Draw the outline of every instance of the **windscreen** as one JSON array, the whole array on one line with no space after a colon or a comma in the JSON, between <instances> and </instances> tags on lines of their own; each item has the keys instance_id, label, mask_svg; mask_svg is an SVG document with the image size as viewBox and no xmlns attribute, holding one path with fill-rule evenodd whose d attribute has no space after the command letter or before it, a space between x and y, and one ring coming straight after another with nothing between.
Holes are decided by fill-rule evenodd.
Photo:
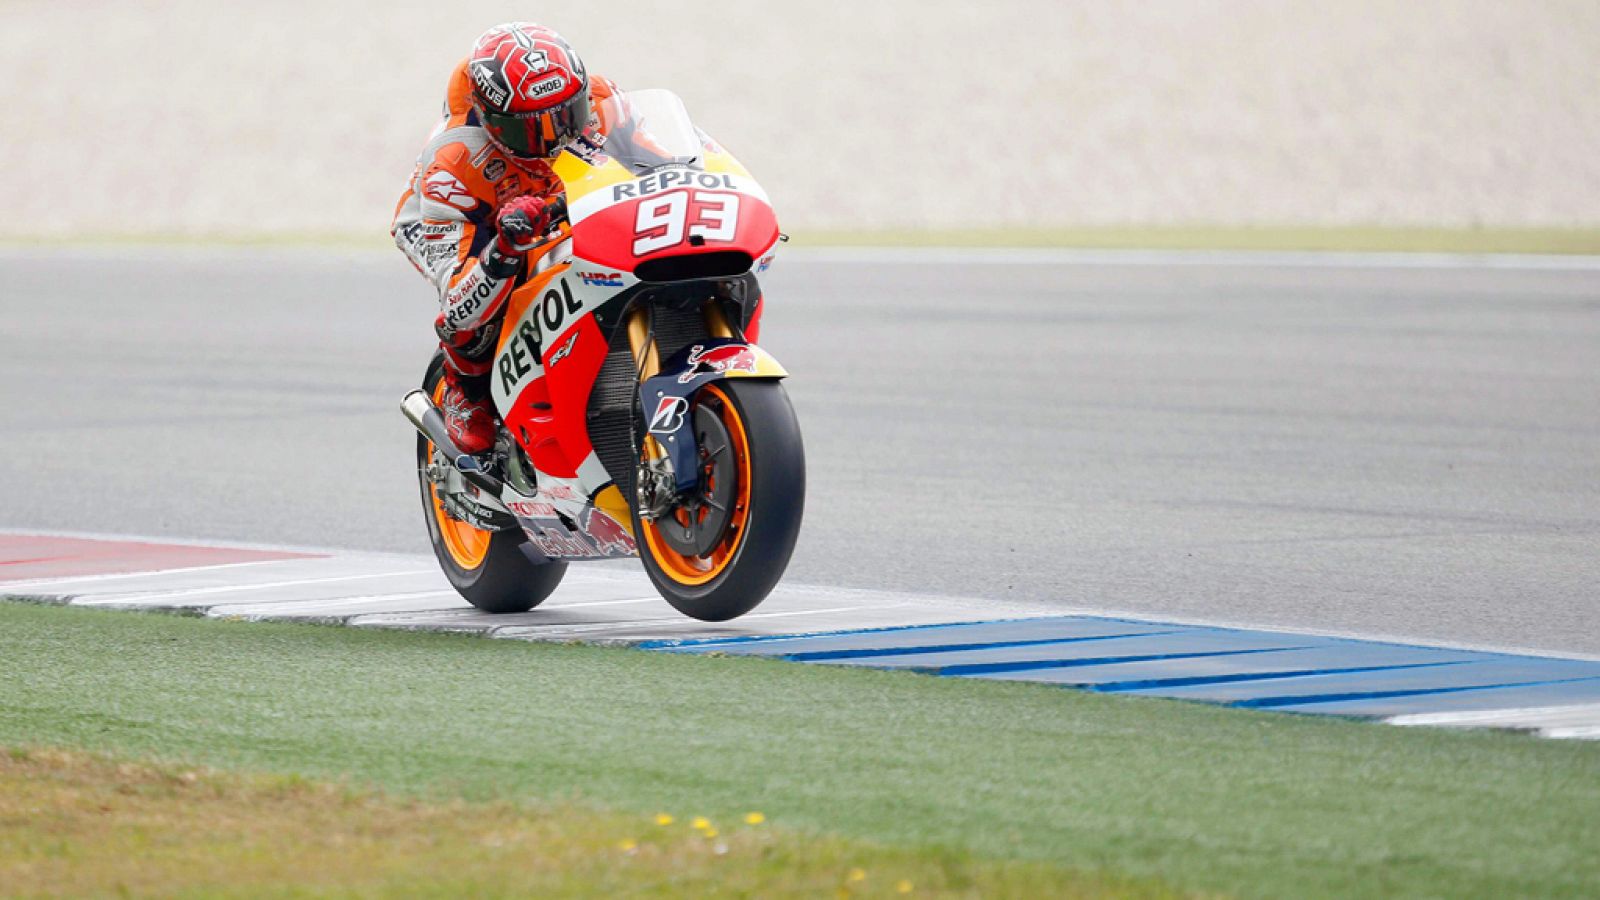
<instances>
[{"instance_id":1,"label":"windscreen","mask_svg":"<svg viewBox=\"0 0 1600 900\"><path fill-rule=\"evenodd\" d=\"M602 102L601 114L609 129L602 152L636 172L668 164L696 164L702 153L700 138L681 99L670 90L650 89L617 94Z\"/></svg>"}]
</instances>

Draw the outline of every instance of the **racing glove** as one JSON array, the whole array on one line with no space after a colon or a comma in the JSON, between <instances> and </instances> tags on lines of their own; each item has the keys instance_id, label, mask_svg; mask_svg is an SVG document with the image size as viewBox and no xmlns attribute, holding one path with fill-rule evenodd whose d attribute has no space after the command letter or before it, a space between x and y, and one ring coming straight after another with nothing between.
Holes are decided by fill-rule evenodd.
<instances>
[{"instance_id":1,"label":"racing glove","mask_svg":"<svg viewBox=\"0 0 1600 900\"><path fill-rule=\"evenodd\" d=\"M549 230L549 214L544 201L538 197L524 196L511 199L501 206L496 216L497 237L483 257L483 267L486 273L496 278L511 278L519 270L527 253L541 241Z\"/></svg>"}]
</instances>

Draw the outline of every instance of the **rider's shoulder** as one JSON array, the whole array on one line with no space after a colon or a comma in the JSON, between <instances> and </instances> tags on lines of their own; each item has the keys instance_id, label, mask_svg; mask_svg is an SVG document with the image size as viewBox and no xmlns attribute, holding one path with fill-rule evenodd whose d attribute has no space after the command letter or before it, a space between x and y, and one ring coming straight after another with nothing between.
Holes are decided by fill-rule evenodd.
<instances>
[{"instance_id":1,"label":"rider's shoulder","mask_svg":"<svg viewBox=\"0 0 1600 900\"><path fill-rule=\"evenodd\" d=\"M504 164L495 165L492 160L493 155L481 129L463 127L443 130L431 143L424 157L416 188L423 198L425 207L430 207L429 201L439 206L423 210L436 218L452 218L452 212L469 219L492 207L496 197L495 179L488 176L497 175L496 168L504 170Z\"/></svg>"},{"instance_id":2,"label":"rider's shoulder","mask_svg":"<svg viewBox=\"0 0 1600 900\"><path fill-rule=\"evenodd\" d=\"M621 92L620 88L614 80L595 74L591 79L590 90L591 102L597 104Z\"/></svg>"},{"instance_id":3,"label":"rider's shoulder","mask_svg":"<svg viewBox=\"0 0 1600 900\"><path fill-rule=\"evenodd\" d=\"M463 58L453 69L447 85L445 108L444 112L449 125L459 127L468 123L469 118L474 118L472 106L472 84L468 69L468 58Z\"/></svg>"}]
</instances>

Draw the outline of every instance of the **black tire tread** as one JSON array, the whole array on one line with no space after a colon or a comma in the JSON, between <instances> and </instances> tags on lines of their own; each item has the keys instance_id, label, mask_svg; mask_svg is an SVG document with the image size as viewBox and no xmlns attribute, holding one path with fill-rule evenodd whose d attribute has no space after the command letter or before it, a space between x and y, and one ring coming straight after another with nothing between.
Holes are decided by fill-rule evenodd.
<instances>
[{"instance_id":1,"label":"black tire tread","mask_svg":"<svg viewBox=\"0 0 1600 900\"><path fill-rule=\"evenodd\" d=\"M752 485L747 529L733 562L716 578L703 586L681 585L665 573L652 557L636 512L633 520L644 568L662 596L681 613L705 621L726 621L747 613L762 602L779 581L793 552L804 511L805 485L804 451L799 426L792 406L780 381L729 379L715 383L728 395L743 421L750 446Z\"/></svg>"},{"instance_id":2,"label":"black tire tread","mask_svg":"<svg viewBox=\"0 0 1600 900\"><path fill-rule=\"evenodd\" d=\"M529 611L547 599L565 575L566 563L562 561L535 563L524 551L525 538L519 530L508 530L492 534L489 549L482 563L474 569L466 570L457 564L444 544L435 521L429 484L420 471L421 462L427 459L432 444L424 437L418 434L419 483L424 514L433 550L447 579L459 594L477 609L490 613L503 614ZM443 356L438 353L430 364L422 388L431 395L443 373Z\"/></svg>"}]
</instances>

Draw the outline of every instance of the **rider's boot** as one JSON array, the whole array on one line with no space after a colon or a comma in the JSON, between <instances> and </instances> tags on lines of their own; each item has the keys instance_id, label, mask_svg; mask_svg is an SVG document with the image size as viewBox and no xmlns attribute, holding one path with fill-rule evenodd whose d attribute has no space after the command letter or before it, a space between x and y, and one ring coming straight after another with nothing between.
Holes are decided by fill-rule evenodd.
<instances>
[{"instance_id":1,"label":"rider's boot","mask_svg":"<svg viewBox=\"0 0 1600 900\"><path fill-rule=\"evenodd\" d=\"M488 451L493 447L497 431L496 416L489 395L489 375L466 375L458 371L447 353L443 371L445 384L441 405L449 436L459 449L465 453L475 455Z\"/></svg>"}]
</instances>

